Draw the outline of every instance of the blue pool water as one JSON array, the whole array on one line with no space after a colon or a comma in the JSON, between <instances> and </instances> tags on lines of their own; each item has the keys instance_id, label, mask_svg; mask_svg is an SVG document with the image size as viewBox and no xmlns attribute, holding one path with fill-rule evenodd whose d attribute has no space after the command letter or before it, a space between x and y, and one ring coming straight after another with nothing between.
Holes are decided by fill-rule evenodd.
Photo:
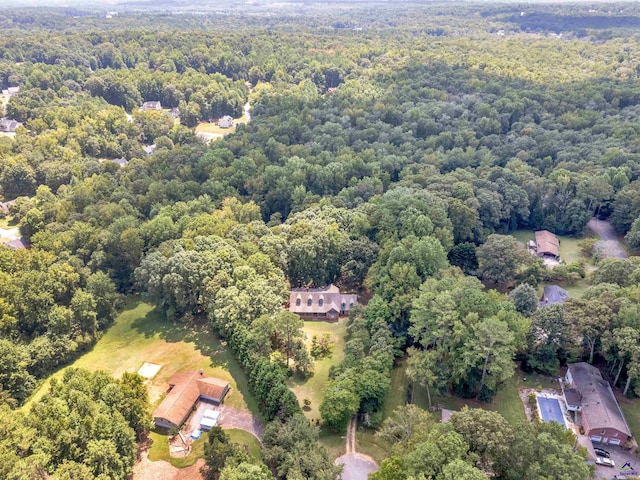
<instances>
[{"instance_id":1,"label":"blue pool water","mask_svg":"<svg viewBox=\"0 0 640 480\"><path fill-rule=\"evenodd\" d=\"M538 396L537 400L539 408L543 421L548 422L554 421L560 424L566 429L566 426L560 404L558 400L554 398L547 398Z\"/></svg>"}]
</instances>

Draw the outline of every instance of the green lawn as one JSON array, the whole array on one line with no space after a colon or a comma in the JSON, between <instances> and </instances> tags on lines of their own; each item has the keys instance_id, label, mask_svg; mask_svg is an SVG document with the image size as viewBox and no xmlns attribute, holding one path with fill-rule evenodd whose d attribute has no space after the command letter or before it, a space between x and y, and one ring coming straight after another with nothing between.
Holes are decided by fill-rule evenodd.
<instances>
[{"instance_id":1,"label":"green lawn","mask_svg":"<svg viewBox=\"0 0 640 480\"><path fill-rule=\"evenodd\" d=\"M18 226L19 225L17 221L12 217L6 217L1 219L0 220L0 228L3 229L10 229Z\"/></svg>"},{"instance_id":2,"label":"green lawn","mask_svg":"<svg viewBox=\"0 0 640 480\"><path fill-rule=\"evenodd\" d=\"M328 451L332 458L336 458L346 453L346 431L341 434L337 434L328 429L328 428L320 428L319 441Z\"/></svg>"},{"instance_id":3,"label":"green lawn","mask_svg":"<svg viewBox=\"0 0 640 480\"><path fill-rule=\"evenodd\" d=\"M174 458L170 456L168 438L164 430L152 430L149 434L151 442L148 454L149 461L167 461L177 468L185 468L194 465L198 459L204 457L204 447L208 440L208 433L204 432L198 440L192 442L192 450L187 457L179 458ZM261 460L261 446L258 440L251 434L243 430L235 429L229 429L224 431L230 436L231 442L246 446L250 457L257 461Z\"/></svg>"},{"instance_id":4,"label":"green lawn","mask_svg":"<svg viewBox=\"0 0 640 480\"><path fill-rule=\"evenodd\" d=\"M374 432L369 429L360 429L360 427L356 433L357 451L371 456L379 465L385 458L389 457L389 453L391 449L390 445L386 442L374 436Z\"/></svg>"},{"instance_id":5,"label":"green lawn","mask_svg":"<svg viewBox=\"0 0 640 480\"><path fill-rule=\"evenodd\" d=\"M626 419L632 434L635 439L640 438L640 399L629 399L624 397L620 394L617 394L616 397Z\"/></svg>"},{"instance_id":6,"label":"green lawn","mask_svg":"<svg viewBox=\"0 0 640 480\"><path fill-rule=\"evenodd\" d=\"M492 401L488 403L478 402L473 399L464 399L453 396L439 396L432 390L432 405L454 410L459 410L466 405L472 408L481 408L499 412L514 426L526 421L523 405L518 394L519 387L527 387L534 388L538 385L548 388L557 388L557 382L554 378L536 374L527 374L516 368L514 375L501 387ZM392 386L386 397L383 412L384 419L388 417L393 411L397 407L405 404L406 394L409 382L405 372L406 362L402 361L392 370ZM429 408L426 390L420 386L413 390L412 402L425 409ZM434 415L436 419L440 419L440 411L435 411Z\"/></svg>"},{"instance_id":7,"label":"green lawn","mask_svg":"<svg viewBox=\"0 0 640 480\"><path fill-rule=\"evenodd\" d=\"M560 256L563 261L568 264L585 258L582 255L578 244L583 239L579 238L567 237L566 236L556 235L560 242ZM530 230L518 229L509 234L526 245L529 240L535 240L534 231Z\"/></svg>"},{"instance_id":8,"label":"green lawn","mask_svg":"<svg viewBox=\"0 0 640 480\"><path fill-rule=\"evenodd\" d=\"M135 372L146 362L156 363L163 366L155 377L147 382L151 403L157 404L167 388L167 381L174 373L203 368L206 374L228 380L233 388L225 399L225 403L236 408L247 408L259 416L258 406L249 393L246 377L231 354L217 336L209 332L206 325L190 326L175 324L165 319L152 305L142 302L137 297L131 297L127 306L92 349L73 362L70 366L85 368L89 370L105 370L117 378L125 371ZM22 408L27 408L47 391L49 382L45 381L40 388ZM64 367L51 376L57 378L62 376Z\"/></svg>"},{"instance_id":9,"label":"green lawn","mask_svg":"<svg viewBox=\"0 0 640 480\"><path fill-rule=\"evenodd\" d=\"M216 123L212 123L204 122L197 125L195 129L196 132L210 133L217 134L226 135L230 134L235 133L236 129L235 119L234 124L231 128L223 128L219 127Z\"/></svg>"},{"instance_id":10,"label":"green lawn","mask_svg":"<svg viewBox=\"0 0 640 480\"><path fill-rule=\"evenodd\" d=\"M248 432L243 430L237 429L229 429L224 431L230 436L232 442L243 445L247 447L248 455L252 458L256 460L261 460L262 456L262 447L260 443L256 437Z\"/></svg>"},{"instance_id":11,"label":"green lawn","mask_svg":"<svg viewBox=\"0 0 640 480\"><path fill-rule=\"evenodd\" d=\"M590 286L590 285L587 279L581 279L572 285L562 284L562 288L563 288L568 292L570 297L576 298L581 297L584 293ZM555 285L555 283L549 282L544 283L540 284L539 293L541 297L543 288L546 285Z\"/></svg>"},{"instance_id":12,"label":"green lawn","mask_svg":"<svg viewBox=\"0 0 640 480\"><path fill-rule=\"evenodd\" d=\"M329 370L332 365L337 365L341 363L344 357L344 339L346 332L346 323L347 319L343 318L336 322L314 321L308 321L304 322L304 331L307 337L306 342L310 346L313 335L317 335L319 339L325 333L330 334L333 342L333 350L331 355L316 361L314 367L314 372L311 377L304 379L294 376L288 381L288 385L295 394L301 406L305 398L311 399L311 405L309 410L305 411L305 415L312 421L320 418L319 408L328 380Z\"/></svg>"}]
</instances>

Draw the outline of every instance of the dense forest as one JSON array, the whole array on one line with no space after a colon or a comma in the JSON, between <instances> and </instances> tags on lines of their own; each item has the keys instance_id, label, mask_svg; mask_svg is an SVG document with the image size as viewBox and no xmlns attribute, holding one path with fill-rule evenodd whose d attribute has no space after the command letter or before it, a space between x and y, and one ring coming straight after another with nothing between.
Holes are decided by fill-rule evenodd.
<instances>
[{"instance_id":1,"label":"dense forest","mask_svg":"<svg viewBox=\"0 0 640 480\"><path fill-rule=\"evenodd\" d=\"M71 369L25 412L15 413L44 379L92 347L113 322L127 295L143 295L172 323L198 322L224 339L238 361L265 420L262 463L256 464L219 429L208 436L206 479L334 479L341 469L318 443L318 428L308 422L286 379L313 374L314 355L306 349L301 319L285 310L290 288L335 284L368 300L350 312L343 361L333 369L320 408L324 428L342 433L356 413L391 446L374 479L587 479L591 474L569 433L540 422L514 429L497 413L478 409L462 410L447 424L437 424L430 413L408 404L386 419L382 412L394 365L405 360L410 381L431 393L490 401L517 369L553 375L570 361L597 361L627 397L640 396L640 263L637 258L603 258L589 240L582 242L584 258L549 270L509 234L518 229L545 230L569 237L584 237L591 217L609 220L632 253L640 249L640 7L625 3L614 14L589 10L587 5L516 7L479 5L371 7L352 5L347 23L342 4L301 14L297 7L267 17L249 9L246 15L123 13L107 20L102 13L67 10L0 10L0 87L7 92L2 116L21 123L14 132L0 135L0 191L7 205L0 214L17 227L27 249L0 248L0 413L7 428L0 428L0 478L123 479L131 476L137 446L150 427L150 407L142 379L133 373L115 380L105 373ZM562 306L538 307L537 286L545 282L586 285ZM193 128L224 116L241 118L248 102L252 118L209 144ZM554 461L537 454L540 443L554 451ZM161 102L162 110L140 110L144 102Z\"/></svg>"}]
</instances>

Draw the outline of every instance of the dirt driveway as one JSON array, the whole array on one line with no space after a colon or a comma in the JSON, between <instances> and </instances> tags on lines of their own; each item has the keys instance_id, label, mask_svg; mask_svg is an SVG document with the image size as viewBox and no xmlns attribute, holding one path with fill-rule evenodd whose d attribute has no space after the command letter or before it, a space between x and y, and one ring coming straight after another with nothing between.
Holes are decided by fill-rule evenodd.
<instances>
[{"instance_id":1,"label":"dirt driveway","mask_svg":"<svg viewBox=\"0 0 640 480\"><path fill-rule=\"evenodd\" d=\"M133 480L202 480L202 476L199 469L205 464L204 459L198 459L195 465L181 469L176 468L166 461L162 460L153 462L148 459L148 451L143 451L140 456L140 459L133 468Z\"/></svg>"},{"instance_id":2,"label":"dirt driveway","mask_svg":"<svg viewBox=\"0 0 640 480\"><path fill-rule=\"evenodd\" d=\"M342 480L367 480L370 473L377 471L378 467L375 461L371 457L356 452L356 443L355 436L357 425L357 416L354 416L350 422L347 430L346 441L346 454L339 457L335 460L335 464L344 466L342 474Z\"/></svg>"},{"instance_id":3,"label":"dirt driveway","mask_svg":"<svg viewBox=\"0 0 640 480\"><path fill-rule=\"evenodd\" d=\"M620 258L627 258L628 255L620 243L616 232L612 225L607 221L598 219L594 217L588 222L587 226L602 239L596 244L596 249L602 257L607 258L613 257Z\"/></svg>"}]
</instances>

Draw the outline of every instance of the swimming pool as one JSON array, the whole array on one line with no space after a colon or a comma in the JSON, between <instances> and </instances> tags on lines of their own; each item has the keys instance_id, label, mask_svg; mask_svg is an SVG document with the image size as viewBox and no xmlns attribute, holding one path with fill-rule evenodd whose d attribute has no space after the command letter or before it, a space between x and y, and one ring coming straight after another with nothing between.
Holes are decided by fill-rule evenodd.
<instances>
[{"instance_id":1,"label":"swimming pool","mask_svg":"<svg viewBox=\"0 0 640 480\"><path fill-rule=\"evenodd\" d=\"M560 424L566 429L566 425L563 413L560 404L559 400L555 398L549 398L537 396L537 400L541 417L542 417L543 421L548 422L554 421Z\"/></svg>"}]
</instances>

